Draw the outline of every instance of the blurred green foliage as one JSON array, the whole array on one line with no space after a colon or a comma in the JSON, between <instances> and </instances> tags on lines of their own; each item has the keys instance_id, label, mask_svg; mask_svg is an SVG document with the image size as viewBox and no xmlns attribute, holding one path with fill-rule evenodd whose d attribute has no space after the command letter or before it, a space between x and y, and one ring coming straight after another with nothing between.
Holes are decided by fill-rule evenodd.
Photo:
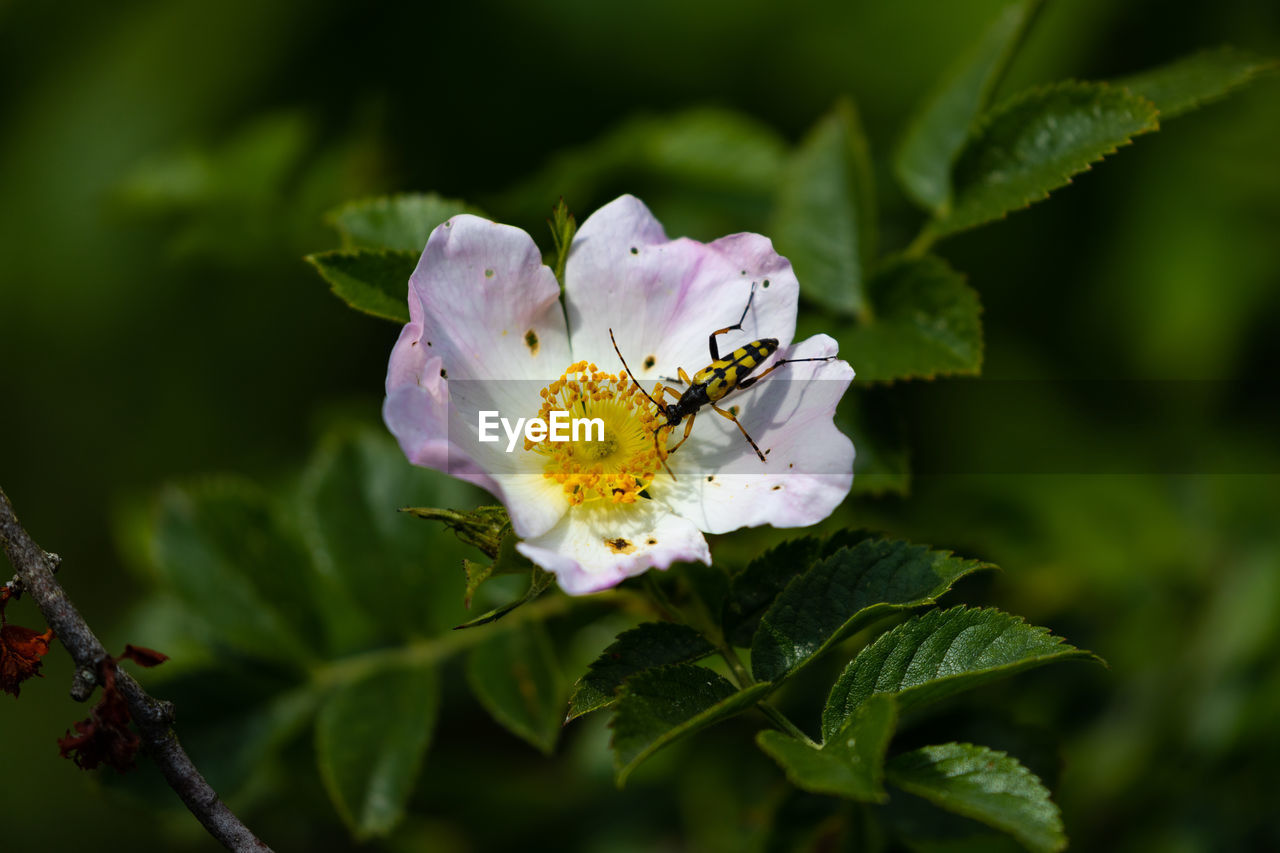
<instances>
[{"instance_id":1,"label":"blurred green foliage","mask_svg":"<svg viewBox=\"0 0 1280 853\"><path fill-rule=\"evenodd\" d=\"M174 656L146 680L180 705L179 729L200 766L278 849L339 849L348 842L330 796L347 801L346 819L373 832L390 815L317 774L316 753L350 765L386 749L388 761L359 769L394 790L425 743L341 723L374 693L343 693L365 679L407 679L420 687L422 715L439 717L427 762L390 851L502 849L536 840L560 850L745 849L778 821L774 844L871 831L855 809L789 789L769 757L742 746L748 726L728 723L656 755L617 793L602 718L569 726L548 758L491 722L464 684L493 661L437 649L435 637L462 619L462 548L448 531L383 509L409 503L466 506L478 496L446 478L405 470L375 424L394 326L351 315L298 259L336 243L323 215L349 199L416 188L464 199L543 238L551 205L563 194L579 218L623 190L643 197L674 236L769 229L789 145L850 161L850 181L875 182L882 251L904 249L923 219L894 187L895 151L913 109L972 48L1006 4L998 0L893 4L651 3L641 10L570 1L485 7L129 0L112 6L0 5L0 187L0 361L5 379L0 435L3 484L38 541L64 556L64 584L113 647L136 641ZM1280 193L1278 83L1271 78L1145 138L1043 204L935 248L982 298L983 377L1012 380L1137 378L1186 383L1185 404L1129 422L1032 381L1023 428L1060 452L1044 471L915 476L906 495L852 498L828 526L874 526L1005 566L962 583L965 601L999 605L1105 656L1111 670L1068 666L989 686L904 730L904 747L960 738L1014 753L1053 788L1075 848L1208 850L1280 847L1270 812L1280 746L1273 722L1280 713L1280 546L1274 413L1256 397L1277 360ZM70 663L56 651L20 702L5 703L5 849L72 849L90 838L118 849L214 849L151 772L99 782L56 757L55 739L83 711L64 699ZM1280 11L1264 3L1047 2L995 97L1064 78L1116 79L1221 42L1280 55ZM912 446L854 439L877 484L905 492L902 460L945 441L999 456L983 419L951 417L928 386L911 396L860 395L852 424L912 423ZM562 691L636 614L614 608L549 623L564 672L538 671L546 691ZM871 155L824 150L809 129L845 95L854 98ZM1166 435L1185 441L1187 461L1219 448L1234 474L1175 458L1154 474L1125 467L1135 445ZM805 670L778 702L813 732L817 709L799 701L839 675L834 660ZM718 562L742 566L784 534L766 529L713 542ZM302 671L271 653L293 643L366 666ZM860 304L815 298L800 326L834 332ZM520 595L519 578L497 578L478 610ZM525 738L542 747L555 737L535 702ZM1105 472L1073 468L1071 447L1113 460ZM927 824L898 796L889 805L902 827ZM285 602L314 592L322 624ZM832 210L847 232L860 227L856 205ZM351 583L371 571L387 572L387 585ZM29 604L16 604L10 618L35 624ZM407 648L408 660L378 658L383 648ZM151 498L160 481L192 484Z\"/></svg>"}]
</instances>

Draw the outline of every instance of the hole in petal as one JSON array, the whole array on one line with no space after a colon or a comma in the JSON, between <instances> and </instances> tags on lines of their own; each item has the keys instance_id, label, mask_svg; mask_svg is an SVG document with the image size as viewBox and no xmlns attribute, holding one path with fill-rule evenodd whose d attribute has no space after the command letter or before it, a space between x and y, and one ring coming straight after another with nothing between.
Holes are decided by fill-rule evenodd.
<instances>
[{"instance_id":1,"label":"hole in petal","mask_svg":"<svg viewBox=\"0 0 1280 853\"><path fill-rule=\"evenodd\" d=\"M525 334L524 339L526 344L530 350L532 355L536 356L539 350L539 340L537 334L533 329L529 329Z\"/></svg>"},{"instance_id":2,"label":"hole in petal","mask_svg":"<svg viewBox=\"0 0 1280 853\"><path fill-rule=\"evenodd\" d=\"M656 359L654 355L650 355L645 358L643 363L644 369L648 370L652 368L656 363Z\"/></svg>"},{"instance_id":3,"label":"hole in petal","mask_svg":"<svg viewBox=\"0 0 1280 853\"><path fill-rule=\"evenodd\" d=\"M622 554L629 554L634 552L637 548L628 540L621 537L615 538L605 538L604 541L607 547L615 553Z\"/></svg>"}]
</instances>

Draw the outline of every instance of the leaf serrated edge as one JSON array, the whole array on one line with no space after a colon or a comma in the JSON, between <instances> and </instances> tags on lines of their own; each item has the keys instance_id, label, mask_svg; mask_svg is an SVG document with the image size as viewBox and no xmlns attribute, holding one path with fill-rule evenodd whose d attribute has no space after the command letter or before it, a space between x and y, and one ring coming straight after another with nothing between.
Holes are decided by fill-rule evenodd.
<instances>
[{"instance_id":1,"label":"leaf serrated edge","mask_svg":"<svg viewBox=\"0 0 1280 853\"><path fill-rule=\"evenodd\" d=\"M1141 102L1150 108L1149 125L1138 130L1119 143L1086 162L1077 170L1058 176L1062 182L1039 195L1034 195L1023 203L981 221L943 230L938 226L945 226L954 210L954 203L946 218L931 220L922 231L931 241L950 236L1007 219L1010 213L1023 211L1049 198L1053 192L1073 183L1072 177L1092 170L1092 166L1132 144L1135 137L1160 130L1159 111L1153 102L1122 87L1103 81L1085 81L1072 79L1030 88L1013 96L998 104L978 119L969 137L970 142L977 138L998 118L1029 100L1055 91L1073 89L1120 93L1136 102ZM963 157L963 147L957 161Z\"/></svg>"},{"instance_id":2,"label":"leaf serrated edge","mask_svg":"<svg viewBox=\"0 0 1280 853\"><path fill-rule=\"evenodd\" d=\"M1127 81L1184 62L1188 62L1203 56L1222 55L1233 55L1249 63L1241 72L1239 76L1224 87L1206 96L1195 98L1173 111L1156 110L1163 119L1172 119L1216 102L1263 76L1280 72L1280 59L1264 57L1241 49L1229 44L1223 44L1216 47L1199 50L1168 63L1128 74L1104 82L1116 88L1122 88L1139 98L1145 96L1128 88Z\"/></svg>"},{"instance_id":3,"label":"leaf serrated edge","mask_svg":"<svg viewBox=\"0 0 1280 853\"><path fill-rule=\"evenodd\" d=\"M407 313L400 315L385 313L352 302L338 291L339 285L327 274L323 264L327 259L334 258L353 259L361 255L398 256L406 259L410 256L417 257L416 253L406 250L386 249L353 248L349 249L336 249L313 253L304 256L303 260L312 266L325 282L329 284L331 293L349 307L364 314L403 325L409 321ZM406 301L408 297L408 282L406 278Z\"/></svg>"},{"instance_id":4,"label":"leaf serrated edge","mask_svg":"<svg viewBox=\"0 0 1280 853\"><path fill-rule=\"evenodd\" d=\"M860 384L867 386L889 387L898 382L925 381L931 382L940 377L967 376L980 376L985 362L985 338L983 322L985 307L980 292L969 284L969 277L967 273L955 269L942 258L932 253L916 256L912 256L903 252L898 252L883 259L878 263L874 272L868 279L869 283L875 276L890 270L897 264L919 263L931 259L961 279L961 284L973 294L977 307L976 315L979 323L976 363L974 367L954 370L940 370L883 379L877 378L860 378Z\"/></svg>"},{"instance_id":5,"label":"leaf serrated edge","mask_svg":"<svg viewBox=\"0 0 1280 853\"><path fill-rule=\"evenodd\" d=\"M612 643L603 650L588 666L587 671L574 682L568 704L568 711L563 722L566 724L587 714L606 709L615 705L626 679L614 689L613 696L609 701L586 708L576 709L575 703L585 680L596 671L597 665L602 663L607 655L616 651L626 635L643 630L649 630L645 626L656 625L679 625L679 623L661 622L645 622L618 634ZM646 670L684 663L692 663L713 654L716 649L707 641L705 652L695 657L690 657L662 665L642 668L632 675L638 674ZM689 628L696 634L696 630Z\"/></svg>"},{"instance_id":6,"label":"leaf serrated edge","mask_svg":"<svg viewBox=\"0 0 1280 853\"><path fill-rule=\"evenodd\" d=\"M946 559L955 559L967 564L967 569L949 580L946 589L914 604L897 604L882 602L869 605L854 613L818 647L794 668L786 672L776 681L766 682L776 685L790 678L824 654L832 647L850 636L852 632L851 625L857 623L861 628L883 616L936 605L937 599L951 591L955 584L965 577L986 570L1001 570L998 565L955 555L954 551L935 548L931 545L900 540L884 539L890 542L901 542L911 547L922 547L929 553L942 555ZM808 570L793 577L774 599L774 604L812 570L811 565ZM845 546L815 562L825 562L851 546ZM763 616L757 633L763 628L764 622ZM771 605L764 615L768 615Z\"/></svg>"},{"instance_id":7,"label":"leaf serrated edge","mask_svg":"<svg viewBox=\"0 0 1280 853\"><path fill-rule=\"evenodd\" d=\"M947 743L923 747L915 752L942 747L962 747L987 755L989 762L1004 760L1012 764L1012 773L1030 779L1044 794L1044 802L1052 807L1054 816L1050 829L1055 831L1062 840L1047 848L1036 848L1006 828L996 825L986 818L986 812L979 809L970 809L963 803L958 803L946 794L924 786L905 784L895 778L891 760L885 766L885 780L909 794L917 796L956 814L963 815L1007 834L1029 849L1054 853L1065 850L1068 845L1060 809L1052 799L1052 793L1042 779L1015 757L1003 751L972 743L952 741Z\"/></svg>"},{"instance_id":8,"label":"leaf serrated edge","mask_svg":"<svg viewBox=\"0 0 1280 853\"><path fill-rule=\"evenodd\" d=\"M627 779L638 766L664 747L686 735L693 733L747 709L756 704L772 691L775 685L769 682L761 682L736 691L663 733L626 763L621 763L614 745L616 735L615 730L618 714L616 710L607 727L611 730L610 748L614 756L615 782L618 789L624 788ZM642 671L650 673L664 669L685 666L695 666L692 664L677 664L667 667L659 667ZM727 706L731 707L738 704L742 706L719 717L720 710ZM625 695L630 679L626 680L619 694L620 698ZM707 669L708 673L724 678L713 670Z\"/></svg>"}]
</instances>

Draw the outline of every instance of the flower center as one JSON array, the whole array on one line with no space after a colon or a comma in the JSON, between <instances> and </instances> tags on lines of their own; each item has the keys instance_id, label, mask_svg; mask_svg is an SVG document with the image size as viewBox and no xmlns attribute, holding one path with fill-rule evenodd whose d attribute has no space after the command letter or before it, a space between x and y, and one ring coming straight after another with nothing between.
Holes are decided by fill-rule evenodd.
<instances>
[{"instance_id":1,"label":"flower center","mask_svg":"<svg viewBox=\"0 0 1280 853\"><path fill-rule=\"evenodd\" d=\"M624 371L614 375L603 372L594 364L582 361L570 365L560 377L541 391L542 403L537 417L549 422L551 412L564 411L574 423L569 441L525 441L525 448L545 456L544 476L560 482L572 506L603 498L618 503L633 503L653 479L662 464L654 435L662 425L655 414L653 404ZM599 427L586 423L594 418L603 422L602 441Z\"/></svg>"}]
</instances>

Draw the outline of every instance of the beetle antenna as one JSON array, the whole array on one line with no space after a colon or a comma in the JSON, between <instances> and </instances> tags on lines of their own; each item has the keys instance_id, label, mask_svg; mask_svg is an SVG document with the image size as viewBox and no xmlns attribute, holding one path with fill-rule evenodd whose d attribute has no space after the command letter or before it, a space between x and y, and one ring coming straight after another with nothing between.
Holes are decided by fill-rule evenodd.
<instances>
[{"instance_id":1,"label":"beetle antenna","mask_svg":"<svg viewBox=\"0 0 1280 853\"><path fill-rule=\"evenodd\" d=\"M612 328L610 328L609 332L615 351L619 356L626 371L635 384L650 401L653 402L659 411L665 413L667 408L657 400L652 397L650 393L643 388L630 369L621 353L616 341Z\"/></svg>"}]
</instances>

